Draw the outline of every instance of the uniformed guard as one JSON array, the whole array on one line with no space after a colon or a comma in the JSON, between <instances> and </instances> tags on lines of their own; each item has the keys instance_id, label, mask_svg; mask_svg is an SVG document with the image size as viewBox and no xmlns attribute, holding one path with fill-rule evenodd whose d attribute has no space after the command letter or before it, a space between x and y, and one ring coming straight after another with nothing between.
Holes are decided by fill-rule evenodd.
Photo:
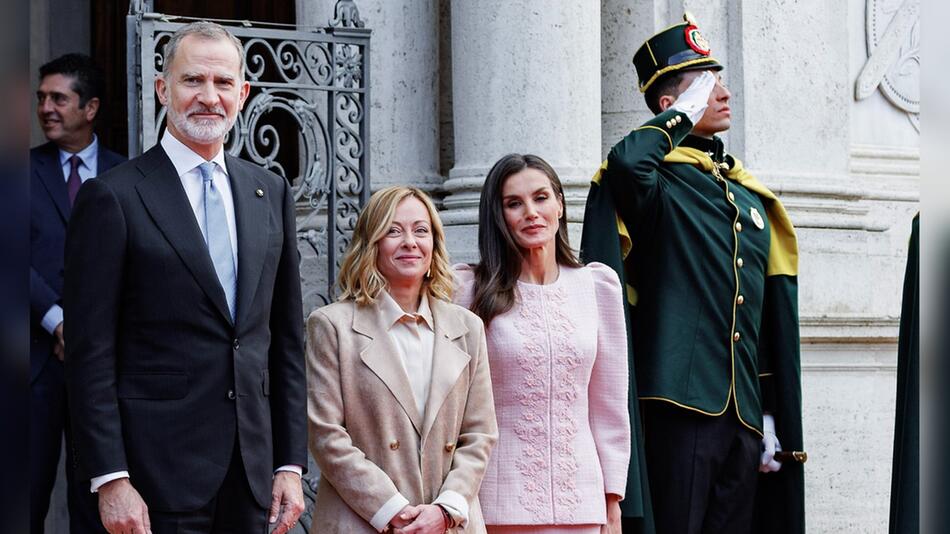
<instances>
[{"instance_id":1,"label":"uniformed guard","mask_svg":"<svg viewBox=\"0 0 950 534\"><path fill-rule=\"evenodd\" d=\"M739 160L726 152L718 134L731 127L730 94L719 75L722 68L691 16L649 38L632 58L648 107L657 115L616 143L593 180L586 207L581 253L585 262L599 261L614 267L625 282L629 307L632 392L641 402L631 404L631 420L642 425L633 446L643 446L641 455L634 454L627 494L639 495L640 519L626 521L625 532L650 531L650 498L656 533L804 533L802 454L781 463L779 459L802 449L799 331L797 305L797 243L794 229L779 199L747 171Z\"/></svg>"}]
</instances>

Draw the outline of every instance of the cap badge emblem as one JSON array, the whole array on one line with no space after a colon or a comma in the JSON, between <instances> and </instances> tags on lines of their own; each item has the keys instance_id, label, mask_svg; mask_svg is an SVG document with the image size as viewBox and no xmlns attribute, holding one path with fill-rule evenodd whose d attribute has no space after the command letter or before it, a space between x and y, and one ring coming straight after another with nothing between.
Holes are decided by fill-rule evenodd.
<instances>
[{"instance_id":1,"label":"cap badge emblem","mask_svg":"<svg viewBox=\"0 0 950 534\"><path fill-rule=\"evenodd\" d=\"M708 41L706 39L695 24L689 24L685 29L685 39L690 48L700 55L706 56L710 55L711 51Z\"/></svg>"}]
</instances>

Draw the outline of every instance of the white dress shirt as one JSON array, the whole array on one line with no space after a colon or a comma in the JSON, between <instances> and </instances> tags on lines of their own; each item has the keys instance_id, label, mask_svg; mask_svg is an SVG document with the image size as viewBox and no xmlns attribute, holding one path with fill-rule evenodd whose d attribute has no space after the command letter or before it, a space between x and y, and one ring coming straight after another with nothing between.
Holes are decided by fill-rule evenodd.
<instances>
[{"instance_id":1,"label":"white dress shirt","mask_svg":"<svg viewBox=\"0 0 950 534\"><path fill-rule=\"evenodd\" d=\"M198 166L206 162L204 158L193 151L166 130L161 141L161 145L175 168L203 235L205 234L202 200L203 196L203 181ZM223 148L210 161L216 164L212 176L213 183L218 190L224 204L230 237L234 262L239 270L235 213L231 188ZM129 474L126 470L91 478L91 491L95 493L105 483L121 478L128 478ZM280 466L276 471L289 471L301 475L303 467L295 465Z\"/></svg>"},{"instance_id":2,"label":"white dress shirt","mask_svg":"<svg viewBox=\"0 0 950 534\"><path fill-rule=\"evenodd\" d=\"M84 148L75 154L59 149L59 158L63 174L64 182L67 182L71 171L71 164L69 160L73 155L77 155L82 161L77 170L82 183L97 175L98 165L98 143L97 136L93 134L92 142ZM53 304L41 320L41 325L48 333L53 334L56 328L63 320L63 309L57 304Z\"/></svg>"},{"instance_id":3,"label":"white dress shirt","mask_svg":"<svg viewBox=\"0 0 950 534\"><path fill-rule=\"evenodd\" d=\"M389 328L389 334L397 349L399 358L406 373L420 417L424 420L432 377L435 335L433 318L427 294L421 298L417 312L411 313L404 311L388 292L382 291L378 299L384 322ZM450 490L442 493L431 503L443 506L452 517L454 522L461 527L467 524L468 504L464 497L456 492ZM370 522L375 529L382 532L395 515L411 503L400 493L396 493L375 513Z\"/></svg>"}]
</instances>

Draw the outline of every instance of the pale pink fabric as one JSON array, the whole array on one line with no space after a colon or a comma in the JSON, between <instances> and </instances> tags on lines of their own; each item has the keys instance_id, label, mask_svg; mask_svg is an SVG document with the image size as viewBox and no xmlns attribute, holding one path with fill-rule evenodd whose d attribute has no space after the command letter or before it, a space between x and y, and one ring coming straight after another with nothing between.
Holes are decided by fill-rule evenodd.
<instances>
[{"instance_id":1,"label":"pale pink fabric","mask_svg":"<svg viewBox=\"0 0 950 534\"><path fill-rule=\"evenodd\" d=\"M561 266L558 280L548 285L517 284L515 305L511 310L494 318L486 332L499 437L478 494L487 525L564 525L603 524L606 520L605 493L624 495L630 452L630 428L627 407L628 375L625 329L621 288L617 275L603 264L593 263L580 269ZM454 266L459 283L455 301L463 306L471 306L474 272L464 264Z\"/></svg>"},{"instance_id":2,"label":"pale pink fabric","mask_svg":"<svg viewBox=\"0 0 950 534\"><path fill-rule=\"evenodd\" d=\"M530 525L487 525L487 534L601 534L601 525L595 524L593 525L556 525L552 526Z\"/></svg>"}]
</instances>

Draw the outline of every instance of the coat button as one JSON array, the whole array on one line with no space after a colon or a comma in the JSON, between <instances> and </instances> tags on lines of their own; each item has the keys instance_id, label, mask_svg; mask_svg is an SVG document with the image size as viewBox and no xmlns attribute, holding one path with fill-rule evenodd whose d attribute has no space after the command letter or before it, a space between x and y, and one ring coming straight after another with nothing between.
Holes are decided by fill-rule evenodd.
<instances>
[{"instance_id":1,"label":"coat button","mask_svg":"<svg viewBox=\"0 0 950 534\"><path fill-rule=\"evenodd\" d=\"M736 265L740 268L742 268L744 264L744 262L742 258L741 257L736 260Z\"/></svg>"},{"instance_id":2,"label":"coat button","mask_svg":"<svg viewBox=\"0 0 950 534\"><path fill-rule=\"evenodd\" d=\"M230 400L235 400L236 396L236 395L233 389L229 389L227 393L227 398Z\"/></svg>"},{"instance_id":3,"label":"coat button","mask_svg":"<svg viewBox=\"0 0 950 534\"><path fill-rule=\"evenodd\" d=\"M392 440L389 444L389 448L392 450L398 450L400 446L400 442L397 440Z\"/></svg>"},{"instance_id":4,"label":"coat button","mask_svg":"<svg viewBox=\"0 0 950 534\"><path fill-rule=\"evenodd\" d=\"M736 302L738 305L742 305L744 302L744 297L743 295L739 295L736 300Z\"/></svg>"},{"instance_id":5,"label":"coat button","mask_svg":"<svg viewBox=\"0 0 950 534\"><path fill-rule=\"evenodd\" d=\"M742 230L742 226L741 222L736 222L735 227L737 232L741 232Z\"/></svg>"},{"instance_id":6,"label":"coat button","mask_svg":"<svg viewBox=\"0 0 950 534\"><path fill-rule=\"evenodd\" d=\"M233 348L234 350L238 350L240 348L240 344L239 339L234 339L233 342Z\"/></svg>"},{"instance_id":7,"label":"coat button","mask_svg":"<svg viewBox=\"0 0 950 534\"><path fill-rule=\"evenodd\" d=\"M735 199L734 193L730 192L728 193L728 197L730 201L734 201Z\"/></svg>"},{"instance_id":8,"label":"coat button","mask_svg":"<svg viewBox=\"0 0 950 534\"><path fill-rule=\"evenodd\" d=\"M445 452L450 453L454 450L455 446L455 444L451 442L447 442L444 447L445 451Z\"/></svg>"},{"instance_id":9,"label":"coat button","mask_svg":"<svg viewBox=\"0 0 950 534\"><path fill-rule=\"evenodd\" d=\"M733 336L733 338L734 342L738 342L741 338L741 336L739 332L735 332Z\"/></svg>"}]
</instances>

